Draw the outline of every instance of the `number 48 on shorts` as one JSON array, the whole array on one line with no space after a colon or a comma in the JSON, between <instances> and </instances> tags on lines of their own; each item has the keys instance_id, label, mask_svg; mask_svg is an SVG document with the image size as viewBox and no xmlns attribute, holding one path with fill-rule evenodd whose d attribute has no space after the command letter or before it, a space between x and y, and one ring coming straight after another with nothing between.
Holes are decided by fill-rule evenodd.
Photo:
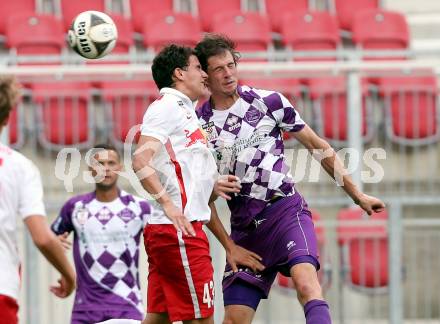
<instances>
[{"instance_id":1,"label":"number 48 on shorts","mask_svg":"<svg viewBox=\"0 0 440 324\"><path fill-rule=\"evenodd\" d=\"M205 304L207 304L208 308L210 308L214 306L214 299L215 295L214 288L214 284L212 280L208 283L204 283L203 302Z\"/></svg>"}]
</instances>

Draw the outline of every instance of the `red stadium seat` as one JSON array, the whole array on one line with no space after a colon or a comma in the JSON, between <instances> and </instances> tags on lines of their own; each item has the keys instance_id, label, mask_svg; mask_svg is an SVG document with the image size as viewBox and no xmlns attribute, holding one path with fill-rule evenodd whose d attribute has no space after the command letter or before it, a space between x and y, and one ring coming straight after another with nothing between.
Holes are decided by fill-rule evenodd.
<instances>
[{"instance_id":1,"label":"red stadium seat","mask_svg":"<svg viewBox=\"0 0 440 324\"><path fill-rule=\"evenodd\" d=\"M38 55L42 57L49 55L54 55L59 56L51 60L50 63L59 63L61 60L60 55L65 45L65 35L64 35L61 22L53 16L45 15L20 14L9 17L7 24L7 46L18 55Z\"/></svg>"},{"instance_id":2,"label":"red stadium seat","mask_svg":"<svg viewBox=\"0 0 440 324\"><path fill-rule=\"evenodd\" d=\"M255 12L246 12L234 11L232 12L222 12L214 15L212 25L213 32L214 32L226 35L232 39L237 45L237 50L243 54L247 52L263 51L267 51L271 43L270 27L267 17Z\"/></svg>"},{"instance_id":3,"label":"red stadium seat","mask_svg":"<svg viewBox=\"0 0 440 324\"><path fill-rule=\"evenodd\" d=\"M62 82L58 83L44 83L32 85L32 96L34 101L37 105L37 119L38 137L41 144L48 149L58 150L64 147L69 146L80 148L88 148L94 141L94 128L93 111L91 103L90 86L88 83L75 83Z\"/></svg>"},{"instance_id":4,"label":"red stadium seat","mask_svg":"<svg viewBox=\"0 0 440 324\"><path fill-rule=\"evenodd\" d=\"M379 9L379 0L335 0L335 6L340 28L346 30L352 30L353 18L356 13L366 9Z\"/></svg>"},{"instance_id":5,"label":"red stadium seat","mask_svg":"<svg viewBox=\"0 0 440 324\"><path fill-rule=\"evenodd\" d=\"M188 46L195 46L200 39L202 33L199 21L191 15L186 13L170 13L166 14L158 14L149 18L145 23L143 31L144 45L146 47L153 48L156 52L164 46L171 43L175 43Z\"/></svg>"},{"instance_id":6,"label":"red stadium seat","mask_svg":"<svg viewBox=\"0 0 440 324\"><path fill-rule=\"evenodd\" d=\"M36 14L35 6L36 0L12 0L10 1L0 1L0 35L4 35L6 32L6 23L9 17L18 13L27 14Z\"/></svg>"},{"instance_id":7,"label":"red stadium seat","mask_svg":"<svg viewBox=\"0 0 440 324\"><path fill-rule=\"evenodd\" d=\"M378 82L379 88L379 93L383 99L385 107L385 119L387 136L393 141L397 143L409 145L421 145L431 143L440 140L440 114L438 106L438 87L435 75L423 77L419 76L408 77L386 77L380 78Z\"/></svg>"},{"instance_id":8,"label":"red stadium seat","mask_svg":"<svg viewBox=\"0 0 440 324\"><path fill-rule=\"evenodd\" d=\"M163 12L173 12L173 0L130 0L130 9L134 30L139 33L142 33L145 24L145 20L147 20L149 15L157 15Z\"/></svg>"},{"instance_id":9,"label":"red stadium seat","mask_svg":"<svg viewBox=\"0 0 440 324\"><path fill-rule=\"evenodd\" d=\"M277 91L283 94L283 95L294 103L295 100L300 97L301 93L301 84L299 79L291 78L262 78L260 77L251 79L250 78L240 79L240 84L249 86L260 89Z\"/></svg>"},{"instance_id":10,"label":"red stadium seat","mask_svg":"<svg viewBox=\"0 0 440 324\"><path fill-rule=\"evenodd\" d=\"M360 48L366 50L404 50L408 48L410 38L408 25L405 18L402 14L396 12L372 9L374 10L364 10L356 14L353 22L352 37L354 43ZM383 58L373 58L376 59L405 59L401 54L396 57L391 57L387 56Z\"/></svg>"},{"instance_id":11,"label":"red stadium seat","mask_svg":"<svg viewBox=\"0 0 440 324\"><path fill-rule=\"evenodd\" d=\"M318 134L336 146L341 146L345 145L348 139L347 108L346 90L347 88L345 77L326 77L322 78L312 78L305 81L309 88L310 97L313 101L313 105L316 119L315 123ZM361 85L362 89L362 134L364 142L370 141L374 134L374 124L372 121L372 110L368 96L368 84L363 80Z\"/></svg>"},{"instance_id":12,"label":"red stadium seat","mask_svg":"<svg viewBox=\"0 0 440 324\"><path fill-rule=\"evenodd\" d=\"M70 28L74 18L79 14L84 11L94 10L95 11L105 12L105 0L74 0L76 1L68 0L59 0L61 6L60 10L64 25L65 30L68 30Z\"/></svg>"},{"instance_id":13,"label":"red stadium seat","mask_svg":"<svg viewBox=\"0 0 440 324\"><path fill-rule=\"evenodd\" d=\"M336 20L334 16L327 12L310 11L308 12L302 12L292 13L284 15L281 24L281 31L282 41L284 45L289 47L295 51L314 51L319 50L336 51L340 44L339 32ZM318 57L314 58L310 57L302 58L295 58L296 61L325 60L336 60L336 52L334 56L328 57Z\"/></svg>"},{"instance_id":14,"label":"red stadium seat","mask_svg":"<svg viewBox=\"0 0 440 324\"><path fill-rule=\"evenodd\" d=\"M159 95L157 88L153 81L127 81L125 82L105 82L101 84L102 96L105 101L109 118L111 140L118 146L122 146L126 139L127 135L132 127L142 123L143 116L149 104L156 99ZM139 135L139 130L138 130L134 141L137 142Z\"/></svg>"},{"instance_id":15,"label":"red stadium seat","mask_svg":"<svg viewBox=\"0 0 440 324\"><path fill-rule=\"evenodd\" d=\"M205 31L212 31L212 23L213 15L217 13L222 12L229 11L227 12L236 11L241 11L241 0L224 0L220 1L206 0L197 0L198 11L198 15L202 24L202 29Z\"/></svg>"},{"instance_id":16,"label":"red stadium seat","mask_svg":"<svg viewBox=\"0 0 440 324\"><path fill-rule=\"evenodd\" d=\"M331 281L331 272L332 272L330 264L326 261L325 250L325 228L321 225L316 225L315 228L316 233L318 242L318 249L319 249L321 269L318 273L318 278L322 288L325 290L329 288ZM295 287L294 283L290 277L286 277L280 274L277 275L276 282L277 286L288 291L292 291ZM314 223L321 221L321 217L316 211L312 211L312 218Z\"/></svg>"},{"instance_id":17,"label":"red stadium seat","mask_svg":"<svg viewBox=\"0 0 440 324\"><path fill-rule=\"evenodd\" d=\"M341 210L338 214L338 220L339 224L337 229L338 241L342 251L342 265L344 281L352 287L365 292L382 292L387 288L388 282L388 242L386 225L374 225L350 224L344 225L344 222L360 221L366 219L365 212L359 208L350 208ZM367 219L387 221L387 213L384 211L379 213L375 213Z\"/></svg>"},{"instance_id":18,"label":"red stadium seat","mask_svg":"<svg viewBox=\"0 0 440 324\"><path fill-rule=\"evenodd\" d=\"M270 20L270 23L274 32L281 32L281 25L284 15L293 13L297 13L304 12L308 10L308 0L265 0L265 8Z\"/></svg>"}]
</instances>

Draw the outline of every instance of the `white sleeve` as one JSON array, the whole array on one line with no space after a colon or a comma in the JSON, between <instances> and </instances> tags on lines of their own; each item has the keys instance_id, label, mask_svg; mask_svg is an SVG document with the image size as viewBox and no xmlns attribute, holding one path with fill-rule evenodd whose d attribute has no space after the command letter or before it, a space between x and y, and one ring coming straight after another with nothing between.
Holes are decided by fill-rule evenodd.
<instances>
[{"instance_id":1,"label":"white sleeve","mask_svg":"<svg viewBox=\"0 0 440 324\"><path fill-rule=\"evenodd\" d=\"M34 215L41 215L45 216L46 213L43 201L43 190L41 180L40 173L36 166L30 161L26 159L27 160L23 160L22 168L22 172L21 183L19 190L19 198L18 211L22 218L24 219L29 216Z\"/></svg>"},{"instance_id":2,"label":"white sleeve","mask_svg":"<svg viewBox=\"0 0 440 324\"><path fill-rule=\"evenodd\" d=\"M166 143L170 135L174 129L173 125L175 124L176 116L177 111L173 109L173 104L169 102L161 101L156 101L148 107L145 113L143 118L143 122L141 128L141 135L154 137L164 144Z\"/></svg>"}]
</instances>

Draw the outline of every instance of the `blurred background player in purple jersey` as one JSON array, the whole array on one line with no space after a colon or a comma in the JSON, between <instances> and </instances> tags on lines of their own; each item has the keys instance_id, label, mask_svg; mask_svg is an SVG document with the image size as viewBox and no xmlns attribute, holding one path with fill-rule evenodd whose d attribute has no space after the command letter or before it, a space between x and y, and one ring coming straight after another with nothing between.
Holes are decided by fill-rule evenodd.
<instances>
[{"instance_id":1,"label":"blurred background player in purple jersey","mask_svg":"<svg viewBox=\"0 0 440 324\"><path fill-rule=\"evenodd\" d=\"M117 187L118 173L122 167L119 154L113 146L101 144L94 147L93 157L90 162L92 174L96 181L95 191L74 197L65 203L58 217L52 225L52 229L59 237L66 248L70 248L70 242L66 240L70 232L74 232L73 249L73 256L78 278L78 284L72 313L71 324L84 324L95 323L111 319L125 319L142 320L144 315L139 279L139 246L145 224L151 212L150 206L147 201L131 195Z\"/></svg>"},{"instance_id":2,"label":"blurred background player in purple jersey","mask_svg":"<svg viewBox=\"0 0 440 324\"><path fill-rule=\"evenodd\" d=\"M0 274L0 324L18 324L18 303L20 283L20 262L18 254L17 233L17 216L21 217L30 233L34 244L46 258L62 275L58 286L51 287L51 291L57 296L63 298L71 294L75 286L75 274L64 253L63 248L55 236L50 230L45 217L46 213L43 201L43 189L39 171L31 161L21 154L0 143ZM19 97L18 84L14 78L10 77L0 76L0 133L7 124L12 109L15 105ZM37 307L37 305L30 305L27 307ZM26 269L27 272L33 269Z\"/></svg>"},{"instance_id":3,"label":"blurred background player in purple jersey","mask_svg":"<svg viewBox=\"0 0 440 324\"><path fill-rule=\"evenodd\" d=\"M317 274L320 267L318 256L316 235L310 212L304 199L295 189L288 165L284 159L284 146L281 132L292 132L296 139L308 149L322 152L321 164L330 176L341 181L342 188L355 202L369 214L383 210L385 206L381 200L360 192L354 184L330 145L316 134L301 118L290 102L279 92L238 85L237 66L239 56L232 41L220 35L209 34L194 48L203 69L208 75L208 85L212 96L197 112L203 128L209 135L209 144L217 153L217 163L220 173L238 176L241 181L241 190L227 202L231 211L231 236L235 243L260 255L266 268L261 273L246 269L233 273L227 265L223 281L223 290L225 309L225 323L246 324L251 322L261 299L267 298L271 286L278 272L291 277L296 288L299 302L303 305L307 324L330 324L331 320L328 304L324 301Z\"/></svg>"}]
</instances>

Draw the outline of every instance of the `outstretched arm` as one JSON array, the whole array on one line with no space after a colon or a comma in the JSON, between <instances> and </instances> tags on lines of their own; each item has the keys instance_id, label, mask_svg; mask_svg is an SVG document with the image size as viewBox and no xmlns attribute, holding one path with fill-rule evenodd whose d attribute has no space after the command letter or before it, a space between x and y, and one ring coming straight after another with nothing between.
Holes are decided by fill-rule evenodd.
<instances>
[{"instance_id":1,"label":"outstretched arm","mask_svg":"<svg viewBox=\"0 0 440 324\"><path fill-rule=\"evenodd\" d=\"M365 194L359 190L348 173L343 164L327 141L321 138L306 124L303 129L297 132L293 133L296 139L304 145L321 164L327 173L340 184L345 192L350 196L352 200L370 215L374 212L380 212L385 208L385 204L380 199Z\"/></svg>"},{"instance_id":2,"label":"outstretched arm","mask_svg":"<svg viewBox=\"0 0 440 324\"><path fill-rule=\"evenodd\" d=\"M231 266L233 271L235 272L239 271L237 265L242 265L250 268L254 271L261 271L265 269L262 263L261 264L262 258L255 253L241 247L235 244L233 240L230 238L218 216L218 215L214 202L210 203L211 213L211 218L209 223L207 223L207 226L221 244L225 248L227 260Z\"/></svg>"}]
</instances>

